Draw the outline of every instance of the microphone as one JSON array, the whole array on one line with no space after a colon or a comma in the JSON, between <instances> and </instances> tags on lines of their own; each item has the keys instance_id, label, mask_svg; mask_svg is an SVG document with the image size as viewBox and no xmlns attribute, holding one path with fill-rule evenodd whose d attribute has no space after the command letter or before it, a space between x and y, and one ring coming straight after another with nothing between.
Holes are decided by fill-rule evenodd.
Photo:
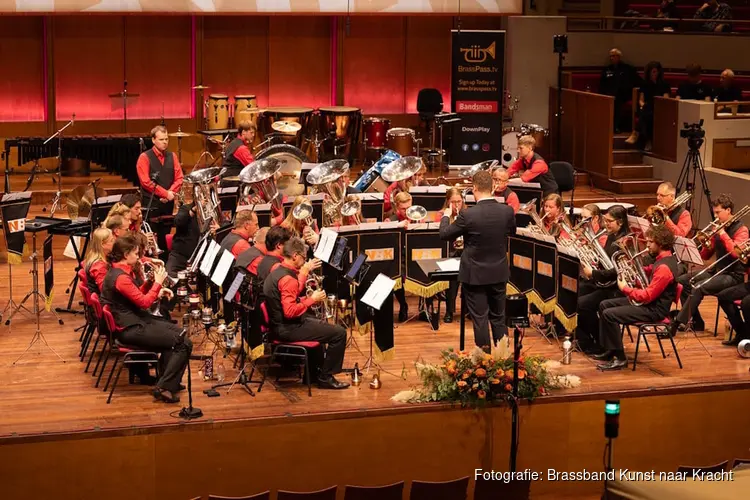
<instances>
[{"instance_id":1,"label":"microphone","mask_svg":"<svg viewBox=\"0 0 750 500\"><path fill-rule=\"evenodd\" d=\"M153 173L150 178L154 182L156 182L159 176L159 173L157 172L155 173Z\"/></svg>"}]
</instances>

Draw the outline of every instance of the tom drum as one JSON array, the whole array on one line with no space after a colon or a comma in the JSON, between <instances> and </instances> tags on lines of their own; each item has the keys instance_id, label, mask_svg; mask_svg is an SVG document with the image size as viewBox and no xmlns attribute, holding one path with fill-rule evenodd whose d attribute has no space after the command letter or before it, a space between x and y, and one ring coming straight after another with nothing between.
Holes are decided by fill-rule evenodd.
<instances>
[{"instance_id":1,"label":"tom drum","mask_svg":"<svg viewBox=\"0 0 750 500\"><path fill-rule=\"evenodd\" d=\"M415 154L415 133L413 129L396 127L389 129L386 134L386 144L387 148L396 152L403 156L411 156Z\"/></svg>"}]
</instances>

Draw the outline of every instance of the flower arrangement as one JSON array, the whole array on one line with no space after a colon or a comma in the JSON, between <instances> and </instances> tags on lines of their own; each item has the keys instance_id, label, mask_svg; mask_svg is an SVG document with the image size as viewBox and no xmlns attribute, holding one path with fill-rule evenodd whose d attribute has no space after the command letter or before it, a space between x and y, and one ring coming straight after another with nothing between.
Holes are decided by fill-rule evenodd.
<instances>
[{"instance_id":1,"label":"flower arrangement","mask_svg":"<svg viewBox=\"0 0 750 500\"><path fill-rule=\"evenodd\" d=\"M391 398L396 401L413 403L445 401L457 402L464 406L477 406L493 402L510 401L512 397L513 369L513 358L502 352L495 356L486 353L477 347L472 351L457 351L450 349L441 352L441 362L436 365L418 361L415 366L423 387L407 391L403 391ZM536 355L520 358L518 374L519 380L518 394L521 399L531 400L549 393L552 388L573 387L581 383L577 376L558 376L548 370L549 361Z\"/></svg>"}]
</instances>

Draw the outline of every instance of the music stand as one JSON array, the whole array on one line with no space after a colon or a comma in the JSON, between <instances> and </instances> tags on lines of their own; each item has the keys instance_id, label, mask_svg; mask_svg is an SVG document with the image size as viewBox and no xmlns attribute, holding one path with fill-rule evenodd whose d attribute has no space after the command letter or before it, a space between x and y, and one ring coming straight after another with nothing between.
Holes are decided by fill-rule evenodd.
<instances>
[{"instance_id":1,"label":"music stand","mask_svg":"<svg viewBox=\"0 0 750 500\"><path fill-rule=\"evenodd\" d=\"M454 258L430 260L420 260L416 262L422 270L428 277L428 279L438 281L458 281L460 265L460 258L454 257ZM459 342L459 349L463 351L465 343L465 315L463 306L465 301L464 288L465 287L461 286L461 303L459 312L460 324L459 331L460 335Z\"/></svg>"},{"instance_id":2,"label":"music stand","mask_svg":"<svg viewBox=\"0 0 750 500\"><path fill-rule=\"evenodd\" d=\"M695 265L703 265L704 263L699 251L695 243L692 239L681 237L676 237L673 245L675 256L682 262ZM711 358L713 356L704 345L695 331L692 327L692 312L690 309L690 302L692 299L692 294L690 294L684 306L690 311L688 322L685 326L685 333L691 332L701 346ZM704 283L702 282L692 288L698 288Z\"/></svg>"},{"instance_id":3,"label":"music stand","mask_svg":"<svg viewBox=\"0 0 750 500\"><path fill-rule=\"evenodd\" d=\"M50 211L51 216L54 217L55 210L61 205L62 185L62 178L61 174L62 162L62 137L64 130L73 125L75 120L75 114L73 114L71 120L54 134L44 141L43 146L56 137L58 138L58 148L56 180L57 190L54 197L53 196L52 205Z\"/></svg>"},{"instance_id":4,"label":"music stand","mask_svg":"<svg viewBox=\"0 0 750 500\"><path fill-rule=\"evenodd\" d=\"M115 99L122 98L123 114L123 132L127 134L127 116L128 98L136 98L140 96L140 94L134 93L129 93L127 89L128 80L124 80L123 85L123 90L117 93L108 94L108 98Z\"/></svg>"},{"instance_id":5,"label":"music stand","mask_svg":"<svg viewBox=\"0 0 750 500\"><path fill-rule=\"evenodd\" d=\"M390 297L396 282L380 272L376 277L365 292L360 302L368 306L370 309L379 310L386 299ZM370 335L369 344L369 355L364 365L365 373L369 373L370 367L376 367L380 370L395 376L394 374L382 369L382 366L375 360L373 351L374 337L374 326L371 326L369 330Z\"/></svg>"}]
</instances>

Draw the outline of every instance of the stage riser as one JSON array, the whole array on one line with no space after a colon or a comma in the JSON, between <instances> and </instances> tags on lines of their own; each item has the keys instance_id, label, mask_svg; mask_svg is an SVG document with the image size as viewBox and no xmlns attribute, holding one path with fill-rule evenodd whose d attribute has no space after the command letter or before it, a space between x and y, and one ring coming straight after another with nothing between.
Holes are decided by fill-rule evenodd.
<instances>
[{"instance_id":1,"label":"stage riser","mask_svg":"<svg viewBox=\"0 0 750 500\"><path fill-rule=\"evenodd\" d=\"M502 407L479 411L454 409L407 411L380 416L334 415L276 421L241 421L156 430L125 429L120 437L37 436L35 442L0 445L0 463L4 479L0 484L0 497L18 499L40 499L181 500L211 493L236 497L268 489L313 490L336 484L384 484L402 480L446 480L473 474L475 468L508 470L510 411ZM733 390L622 399L620 436L614 443L614 466L638 470L674 471L679 464L706 465L737 457L748 457L747 440L741 439L741 419L750 412L750 390ZM518 467L544 472L545 481L532 483L532 497L591 496L602 490L600 482L552 482L545 480L548 467L561 471L602 471L604 400L597 399L578 402L546 402L522 407ZM343 499L343 487L337 499Z\"/></svg>"}]
</instances>

